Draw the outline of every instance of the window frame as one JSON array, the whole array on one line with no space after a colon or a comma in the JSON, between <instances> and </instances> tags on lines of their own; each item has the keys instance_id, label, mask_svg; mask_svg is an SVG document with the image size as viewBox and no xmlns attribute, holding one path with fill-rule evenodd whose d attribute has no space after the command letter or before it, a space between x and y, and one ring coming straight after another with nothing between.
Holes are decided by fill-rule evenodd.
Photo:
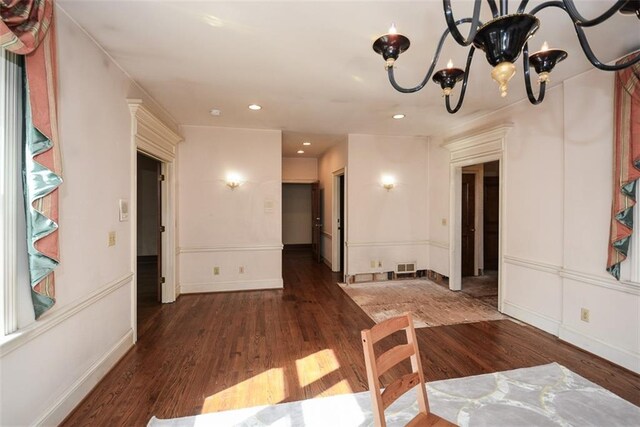
<instances>
[{"instance_id":1,"label":"window frame","mask_svg":"<svg viewBox=\"0 0 640 427\"><path fill-rule=\"evenodd\" d=\"M20 144L15 144L15 140L22 140L22 99L23 95L22 72L23 67L19 61L19 56L0 48L0 118L0 137L2 141L0 149L0 163L3 169L0 179L0 243L0 277L2 277L2 289L0 289L0 330L5 337L18 329L17 291L16 286L18 274L18 232L17 228L18 204L22 198L18 193L21 186L19 182L21 163Z\"/></svg>"}]
</instances>

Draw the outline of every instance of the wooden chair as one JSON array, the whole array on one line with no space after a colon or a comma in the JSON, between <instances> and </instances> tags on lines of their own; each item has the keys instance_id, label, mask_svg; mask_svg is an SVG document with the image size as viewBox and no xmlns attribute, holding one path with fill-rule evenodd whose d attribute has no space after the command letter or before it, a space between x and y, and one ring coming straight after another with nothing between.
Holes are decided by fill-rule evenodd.
<instances>
[{"instance_id":1,"label":"wooden chair","mask_svg":"<svg viewBox=\"0 0 640 427\"><path fill-rule=\"evenodd\" d=\"M372 399L375 427L386 427L384 410L402 395L418 385L419 414L411 420L408 426L433 426L441 427L454 425L430 412L423 374L415 332L411 315L407 313L402 316L394 317L361 332L369 387ZM396 379L381 393L379 377L391 368L410 357L413 372ZM376 358L374 350L374 344L395 332L406 330L407 343L396 346Z\"/></svg>"}]
</instances>

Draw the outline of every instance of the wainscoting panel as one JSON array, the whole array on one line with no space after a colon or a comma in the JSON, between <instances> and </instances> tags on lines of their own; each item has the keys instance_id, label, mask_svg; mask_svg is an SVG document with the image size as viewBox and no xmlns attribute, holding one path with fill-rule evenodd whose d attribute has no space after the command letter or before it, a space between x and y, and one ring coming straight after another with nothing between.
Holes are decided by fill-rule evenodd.
<instances>
[{"instance_id":1,"label":"wainscoting panel","mask_svg":"<svg viewBox=\"0 0 640 427\"><path fill-rule=\"evenodd\" d=\"M397 263L415 262L419 270L428 268L428 254L429 248L428 241L424 240L417 241L379 242L347 242L348 258L347 274L351 275L365 273L394 271ZM371 265L375 262L375 267Z\"/></svg>"},{"instance_id":2,"label":"wainscoting panel","mask_svg":"<svg viewBox=\"0 0 640 427\"><path fill-rule=\"evenodd\" d=\"M248 290L282 288L282 245L247 245L245 246L211 247L201 248L181 248L179 253L180 261L180 293L216 292L240 290Z\"/></svg>"},{"instance_id":3,"label":"wainscoting panel","mask_svg":"<svg viewBox=\"0 0 640 427\"><path fill-rule=\"evenodd\" d=\"M557 336L561 320L562 306L561 300L562 294L561 290L562 280L558 273L559 269L533 261L514 262L512 257L505 257L503 285L503 312L507 314Z\"/></svg>"}]
</instances>

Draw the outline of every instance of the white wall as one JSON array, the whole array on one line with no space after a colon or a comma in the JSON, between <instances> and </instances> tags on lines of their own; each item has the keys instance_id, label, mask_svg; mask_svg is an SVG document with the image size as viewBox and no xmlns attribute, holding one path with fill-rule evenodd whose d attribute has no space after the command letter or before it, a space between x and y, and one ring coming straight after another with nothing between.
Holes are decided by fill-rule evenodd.
<instances>
[{"instance_id":1,"label":"white wall","mask_svg":"<svg viewBox=\"0 0 640 427\"><path fill-rule=\"evenodd\" d=\"M282 190L282 240L284 245L291 244L312 244L312 193L310 184L284 184Z\"/></svg>"},{"instance_id":2,"label":"white wall","mask_svg":"<svg viewBox=\"0 0 640 427\"><path fill-rule=\"evenodd\" d=\"M318 181L318 159L314 158L292 158L282 157L282 181L286 183L312 183Z\"/></svg>"},{"instance_id":3,"label":"white wall","mask_svg":"<svg viewBox=\"0 0 640 427\"><path fill-rule=\"evenodd\" d=\"M118 222L118 198L131 199L131 170L134 160L131 148L131 119L126 99L132 97L149 100L133 82L57 7L57 26L59 93L58 104L60 135L65 180L60 189L60 242L61 264L56 271L57 304L38 321L5 339L0 348L0 369L2 373L0 408L0 425L59 424L132 344L131 298L132 294L132 239L130 222ZM108 231L117 232L117 245L107 247Z\"/></svg>"},{"instance_id":4,"label":"white wall","mask_svg":"<svg viewBox=\"0 0 640 427\"><path fill-rule=\"evenodd\" d=\"M348 138L348 187L347 242L348 252L347 275L380 271L394 271L398 262L417 262L418 269L428 269L428 244L427 240L429 219L427 190L428 146L426 138L379 136L350 134ZM382 187L382 175L389 175L395 178L395 187L389 191Z\"/></svg>"},{"instance_id":5,"label":"white wall","mask_svg":"<svg viewBox=\"0 0 640 427\"><path fill-rule=\"evenodd\" d=\"M334 173L346 168L348 159L347 146L347 140L340 142L326 151L319 160L319 185L322 196L321 198L322 208L322 220L323 224L321 249L324 260L331 267L333 271L339 271L339 262L336 257L336 250L333 246L335 245L333 231L335 227L333 211L333 199ZM344 176L348 182L348 171Z\"/></svg>"},{"instance_id":6,"label":"white wall","mask_svg":"<svg viewBox=\"0 0 640 427\"><path fill-rule=\"evenodd\" d=\"M505 210L506 241L503 250L504 269L502 298L504 312L558 336L563 339L635 371L640 371L640 285L619 283L611 279L605 271L611 200L612 152L612 108L613 74L593 70L568 80L549 91L543 104L534 107L525 100L462 126L450 134L473 134L473 130L486 128L497 124L512 123L513 127L507 135L505 153ZM431 221L429 227L431 242L442 241L443 250L431 246L430 263L435 271L448 275L448 229L440 221L449 216L449 153L439 146L447 135L433 138L430 148L429 180ZM580 320L580 307L588 308L592 315L589 324Z\"/></svg>"},{"instance_id":7,"label":"white wall","mask_svg":"<svg viewBox=\"0 0 640 427\"><path fill-rule=\"evenodd\" d=\"M180 265L179 280L181 293L240 290L282 287L281 257L282 253L281 170L281 131L185 126L183 130L184 141L178 147L179 261ZM244 183L233 191L226 185L226 176L230 173L239 174ZM214 276L214 267L219 267L221 273ZM244 267L244 273L240 273L240 267Z\"/></svg>"}]
</instances>

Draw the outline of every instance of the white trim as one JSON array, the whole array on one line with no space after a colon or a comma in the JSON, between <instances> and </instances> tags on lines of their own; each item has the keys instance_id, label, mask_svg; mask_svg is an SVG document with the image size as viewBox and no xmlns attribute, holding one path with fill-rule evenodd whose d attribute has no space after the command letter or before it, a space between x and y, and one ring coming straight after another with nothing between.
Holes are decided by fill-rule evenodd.
<instances>
[{"instance_id":1,"label":"white trim","mask_svg":"<svg viewBox=\"0 0 640 427\"><path fill-rule=\"evenodd\" d=\"M320 233L322 233L322 235L330 239L332 239L332 234L324 230Z\"/></svg>"},{"instance_id":2,"label":"white trim","mask_svg":"<svg viewBox=\"0 0 640 427\"><path fill-rule=\"evenodd\" d=\"M508 255L504 255L503 258L504 262L510 264L532 269L548 273L559 274L562 268L561 266L551 264L543 262L527 259L517 257Z\"/></svg>"},{"instance_id":3,"label":"white trim","mask_svg":"<svg viewBox=\"0 0 640 427\"><path fill-rule=\"evenodd\" d=\"M632 282L617 281L614 279L605 275L597 275L564 268L560 266L539 261L533 260L507 255L503 256L504 262L510 264L532 269L543 272L554 274L562 278L577 281L588 284L601 287L619 292L623 292L637 296L640 295L640 286Z\"/></svg>"},{"instance_id":4,"label":"white trim","mask_svg":"<svg viewBox=\"0 0 640 427\"><path fill-rule=\"evenodd\" d=\"M328 268L332 270L332 268L331 261L323 256L322 259L324 263Z\"/></svg>"},{"instance_id":5,"label":"white trim","mask_svg":"<svg viewBox=\"0 0 640 427\"><path fill-rule=\"evenodd\" d=\"M340 266L340 257L344 258L343 259L344 270L343 274L347 275L348 265L347 261L348 257L347 245L348 207L348 192L347 169L346 166L332 172L332 211L331 238L331 270L338 273ZM339 176L344 176L344 193L342 198L344 203L343 211L344 213L340 230L338 228L337 219L339 215L340 206L339 205L340 199L338 190L340 189L339 180ZM343 235L344 247L340 249L340 232ZM339 236L334 240L333 236Z\"/></svg>"},{"instance_id":6,"label":"white trim","mask_svg":"<svg viewBox=\"0 0 640 427\"><path fill-rule=\"evenodd\" d=\"M559 334L560 339L606 359L624 367L632 371L640 374L640 353L629 351L598 339L584 334L570 327L564 325L560 325Z\"/></svg>"},{"instance_id":7,"label":"white trim","mask_svg":"<svg viewBox=\"0 0 640 427\"><path fill-rule=\"evenodd\" d=\"M640 296L640 285L630 282L617 281L612 278L604 276L599 276L572 270L562 269L559 273L560 276L567 279L572 280L616 291L630 294Z\"/></svg>"},{"instance_id":8,"label":"white trim","mask_svg":"<svg viewBox=\"0 0 640 427\"><path fill-rule=\"evenodd\" d=\"M376 247L399 246L407 246L426 245L430 244L428 240L416 240L414 241L401 241L379 242L345 242L346 246L350 248L353 247Z\"/></svg>"},{"instance_id":9,"label":"white trim","mask_svg":"<svg viewBox=\"0 0 640 427\"><path fill-rule=\"evenodd\" d=\"M524 322L551 334L557 336L560 328L560 321L533 311L503 299L502 304L502 308L501 312Z\"/></svg>"},{"instance_id":10,"label":"white trim","mask_svg":"<svg viewBox=\"0 0 640 427\"><path fill-rule=\"evenodd\" d=\"M20 168L19 155L20 144L15 144L15 141L21 141L22 126L16 126L20 121L22 106L22 90L15 90L22 86L21 69L8 58L17 56L1 48L0 59L0 100L5 101L0 103L0 136L2 140L2 146L0 150L0 163L3 169L0 179L0 191L3 196L1 200L0 219L2 223L0 230L0 276L3 280L3 284L0 290L0 336L12 333L17 330L18 324L16 285L18 281L17 264L18 260L17 253L18 239L17 226L18 204L21 197L17 190L21 187L18 180Z\"/></svg>"},{"instance_id":11,"label":"white trim","mask_svg":"<svg viewBox=\"0 0 640 427\"><path fill-rule=\"evenodd\" d=\"M162 198L161 215L165 231L162 235L161 243L162 247L162 275L165 279L162 288L162 303L169 303L175 301L177 293L177 233L176 229L177 209L177 188L176 181L177 173L176 158L177 144L182 141L182 137L165 124L146 107L140 99L127 99L131 115L131 188L130 219L131 239L131 268L134 273L134 285L131 291L131 326L134 332L134 340L137 340L137 191L137 153L141 152L149 155L161 161L162 174L166 176L162 187Z\"/></svg>"},{"instance_id":12,"label":"white trim","mask_svg":"<svg viewBox=\"0 0 640 427\"><path fill-rule=\"evenodd\" d=\"M284 249L282 244L277 245L254 245L252 246L236 245L203 246L199 247L182 247L178 248L178 254L189 253L225 252L233 252L256 251L280 251Z\"/></svg>"},{"instance_id":13,"label":"white trim","mask_svg":"<svg viewBox=\"0 0 640 427\"><path fill-rule=\"evenodd\" d=\"M265 279L253 280L231 281L210 282L190 283L180 283L181 294L202 293L222 292L237 291L262 290L275 289L283 289L283 281L282 277L277 279Z\"/></svg>"},{"instance_id":14,"label":"white trim","mask_svg":"<svg viewBox=\"0 0 640 427\"><path fill-rule=\"evenodd\" d=\"M125 275L111 282L104 285L90 294L74 303L63 307L52 312L48 316L44 316L35 323L10 335L6 336L0 346L0 358L5 356L20 347L42 334L77 314L78 313L106 297L110 294L127 284L131 283L134 274L130 272Z\"/></svg>"},{"instance_id":15,"label":"white trim","mask_svg":"<svg viewBox=\"0 0 640 427\"><path fill-rule=\"evenodd\" d=\"M443 249L449 249L450 247L449 243L440 241L428 240L428 244L431 246Z\"/></svg>"},{"instance_id":16,"label":"white trim","mask_svg":"<svg viewBox=\"0 0 640 427\"><path fill-rule=\"evenodd\" d=\"M286 180L282 180L282 184L313 184L318 183L318 179L284 179Z\"/></svg>"},{"instance_id":17,"label":"white trim","mask_svg":"<svg viewBox=\"0 0 640 427\"><path fill-rule=\"evenodd\" d=\"M514 126L511 124L504 124L485 130L473 130L462 135L446 139L442 146L450 151L450 192L449 225L449 288L455 291L461 290L461 232L459 224L461 217L461 197L462 167L493 161L499 161L499 214L500 222L499 226L498 273L498 310L503 311L502 303L505 294L503 285L504 271L503 254L506 250L506 205L506 184L505 145L507 133Z\"/></svg>"},{"instance_id":18,"label":"white trim","mask_svg":"<svg viewBox=\"0 0 640 427\"><path fill-rule=\"evenodd\" d=\"M97 361L76 381L68 389L58 396L54 403L35 421L34 425L59 425L71 412L88 394L128 351L134 345L133 336L133 330L129 329L126 333L102 358Z\"/></svg>"}]
</instances>

